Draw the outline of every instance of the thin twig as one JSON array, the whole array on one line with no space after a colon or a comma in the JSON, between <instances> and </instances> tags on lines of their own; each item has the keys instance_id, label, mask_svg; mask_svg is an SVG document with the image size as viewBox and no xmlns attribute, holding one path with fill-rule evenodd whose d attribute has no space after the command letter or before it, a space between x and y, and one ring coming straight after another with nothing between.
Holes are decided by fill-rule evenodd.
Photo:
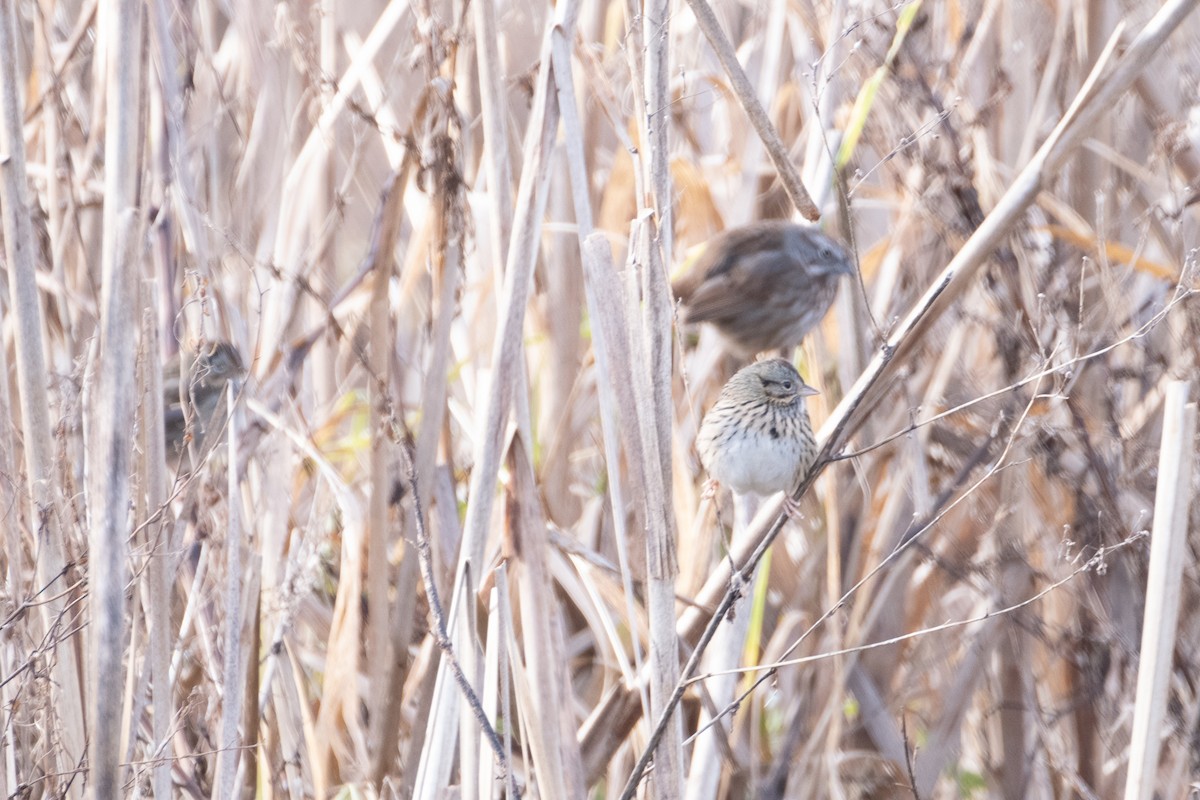
<instances>
[{"instance_id":1,"label":"thin twig","mask_svg":"<svg viewBox=\"0 0 1200 800\"><path fill-rule=\"evenodd\" d=\"M912 793L915 800L921 800L917 785L914 768L914 754L910 742L907 729L907 715L902 715L901 722L901 728L904 745L905 763L909 784L909 788Z\"/></svg>"},{"instance_id":2,"label":"thin twig","mask_svg":"<svg viewBox=\"0 0 1200 800\"><path fill-rule=\"evenodd\" d=\"M1196 290L1180 285L1170 302L1132 333L1088 353L1071 358L1062 363L1045 367L1001 388L975 397L951 408L909 425L870 444L849 452L840 453L830 457L831 462L853 459L884 446L921 428L957 414L983 402L1011 393L1017 389L1048 376L1070 373L1072 366L1101 357L1128 343L1146 336L1173 310L1174 306L1195 294ZM1047 398L1055 396L1046 394Z\"/></svg>"}]
</instances>

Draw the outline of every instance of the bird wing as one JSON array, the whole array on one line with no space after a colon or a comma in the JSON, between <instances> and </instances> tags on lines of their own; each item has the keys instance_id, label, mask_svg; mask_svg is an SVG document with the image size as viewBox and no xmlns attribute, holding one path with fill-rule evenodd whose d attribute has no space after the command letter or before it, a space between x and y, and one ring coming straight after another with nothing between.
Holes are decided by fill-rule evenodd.
<instances>
[{"instance_id":1,"label":"bird wing","mask_svg":"<svg viewBox=\"0 0 1200 800\"><path fill-rule=\"evenodd\" d=\"M728 258L714 266L688 295L683 295L689 323L723 320L779 303L788 304L807 282L800 273L802 266L777 249L767 249Z\"/></svg>"},{"instance_id":2,"label":"bird wing","mask_svg":"<svg viewBox=\"0 0 1200 800\"><path fill-rule=\"evenodd\" d=\"M700 256L688 276L697 276L696 283L732 271L740 260L762 252L782 251L785 247L785 237L791 225L774 221L767 221L729 230L714 238Z\"/></svg>"}]
</instances>

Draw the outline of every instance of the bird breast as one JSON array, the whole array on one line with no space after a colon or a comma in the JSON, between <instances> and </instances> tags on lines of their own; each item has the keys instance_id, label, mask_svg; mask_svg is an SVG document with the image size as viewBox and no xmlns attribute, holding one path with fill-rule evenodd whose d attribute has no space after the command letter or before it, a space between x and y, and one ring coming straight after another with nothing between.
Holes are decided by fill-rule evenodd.
<instances>
[{"instance_id":1,"label":"bird breast","mask_svg":"<svg viewBox=\"0 0 1200 800\"><path fill-rule=\"evenodd\" d=\"M764 406L759 414L739 420L714 420L702 427L696 444L703 464L712 478L738 493L752 492L763 496L791 490L810 465L815 448L810 434L805 430L795 409L781 409Z\"/></svg>"}]
</instances>

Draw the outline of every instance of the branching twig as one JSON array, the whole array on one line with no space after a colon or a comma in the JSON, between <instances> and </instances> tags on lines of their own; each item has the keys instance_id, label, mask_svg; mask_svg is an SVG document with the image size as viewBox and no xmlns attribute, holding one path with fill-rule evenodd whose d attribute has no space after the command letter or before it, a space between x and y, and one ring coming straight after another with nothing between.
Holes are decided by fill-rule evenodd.
<instances>
[{"instance_id":1,"label":"branching twig","mask_svg":"<svg viewBox=\"0 0 1200 800\"><path fill-rule=\"evenodd\" d=\"M1073 365L1087 362L1105 355L1126 344L1145 336L1164 319L1177 304L1195 294L1195 290L1181 286L1169 303L1132 333L1105 346L1051 367L1046 367L1006 386L978 396L923 420L916 422L873 443L853 451L841 453L831 457L831 461L849 460L863 455L935 422L950 417L981 403L1009 393L1028 384L1048 376L1067 373Z\"/></svg>"},{"instance_id":2,"label":"branching twig","mask_svg":"<svg viewBox=\"0 0 1200 800\"><path fill-rule=\"evenodd\" d=\"M714 672L692 677L687 683L695 683L722 675L734 675L755 674L764 670L773 672L785 667L797 666L865 652L891 646L939 632L968 626L1014 613L1036 603L1082 574L1103 570L1108 554L1124 549L1146 537L1147 531L1135 531L1116 544L1109 547L1100 547L1090 558L1067 575L1026 598L999 609L990 610L967 618L952 620L878 641L809 655L746 667ZM734 710L744 701L753 688L753 687L723 710L722 715ZM702 731L698 731L688 740L696 738Z\"/></svg>"}]
</instances>

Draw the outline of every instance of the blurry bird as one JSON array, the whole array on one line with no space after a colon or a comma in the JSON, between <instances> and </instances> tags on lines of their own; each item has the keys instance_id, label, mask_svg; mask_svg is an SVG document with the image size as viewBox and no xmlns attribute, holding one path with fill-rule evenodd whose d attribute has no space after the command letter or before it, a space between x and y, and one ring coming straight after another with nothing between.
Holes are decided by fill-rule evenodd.
<instances>
[{"instance_id":1,"label":"blurry bird","mask_svg":"<svg viewBox=\"0 0 1200 800\"><path fill-rule=\"evenodd\" d=\"M189 408L186 416L181 398L179 356L164 366L163 379L164 424L168 459L177 461L187 448L189 431L198 453L203 445L206 435L222 427L228 406L227 389L230 382L239 380L245 376L245 369L237 349L228 342L217 342L198 352L185 354L189 358L188 385L184 387L183 398Z\"/></svg>"},{"instance_id":2,"label":"blurry bird","mask_svg":"<svg viewBox=\"0 0 1200 800\"><path fill-rule=\"evenodd\" d=\"M684 324L707 322L717 327L730 353L745 359L763 351L796 346L822 318L835 298L839 275L854 275L854 264L841 245L815 228L782 221L764 221L725 231L709 241L689 272L673 282L672 289L682 303Z\"/></svg>"},{"instance_id":3,"label":"blurry bird","mask_svg":"<svg viewBox=\"0 0 1200 800\"><path fill-rule=\"evenodd\" d=\"M763 496L782 491L790 494L813 463L817 450L804 398L819 393L805 383L793 365L784 359L774 358L752 364L738 371L724 386L717 401L704 416L696 442L701 462L712 480L740 494L751 493ZM784 500L790 514L795 515L795 505L789 496Z\"/></svg>"}]
</instances>

